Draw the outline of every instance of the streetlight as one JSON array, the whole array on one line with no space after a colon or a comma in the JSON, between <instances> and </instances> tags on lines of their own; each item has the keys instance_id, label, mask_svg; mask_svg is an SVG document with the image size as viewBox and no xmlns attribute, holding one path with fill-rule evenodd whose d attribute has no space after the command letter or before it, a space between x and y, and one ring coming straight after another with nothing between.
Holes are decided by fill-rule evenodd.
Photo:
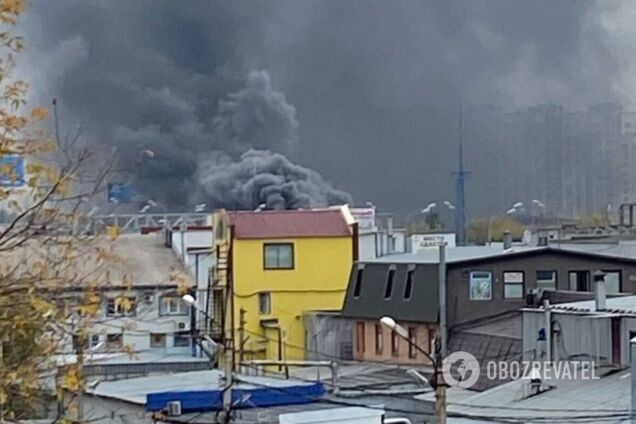
<instances>
[{"instance_id":1,"label":"streetlight","mask_svg":"<svg viewBox=\"0 0 636 424\"><path fill-rule=\"evenodd\" d=\"M537 199L532 199L532 204L537 206L540 210L539 215L542 216L545 210L545 206L546 207L544 203ZM532 221L533 227L536 227L536 223L535 216L536 215L532 214Z\"/></svg>"},{"instance_id":2,"label":"streetlight","mask_svg":"<svg viewBox=\"0 0 636 424\"><path fill-rule=\"evenodd\" d=\"M420 211L422 214L426 214L430 212L433 208L437 207L437 203L435 202L431 202L425 208Z\"/></svg>"},{"instance_id":3,"label":"streetlight","mask_svg":"<svg viewBox=\"0 0 636 424\"><path fill-rule=\"evenodd\" d=\"M430 361L434 368L434 378L431 385L435 392L435 411L438 424L446 424L446 386L443 378L441 369L442 363L442 356L437 348L436 360L427 352L411 340L408 336L408 331L403 327L396 323L393 317L385 316L380 319L380 324L386 327L392 331L407 342L409 346L413 347L420 352ZM438 336L436 343L440 340Z\"/></svg>"},{"instance_id":4,"label":"streetlight","mask_svg":"<svg viewBox=\"0 0 636 424\"><path fill-rule=\"evenodd\" d=\"M231 349L228 349L223 345L218 344L211 339L208 334L203 337L213 348L217 352L222 349L224 355L224 373L225 385L223 395L223 408L227 422L229 422L232 404L233 366L233 353ZM204 315L209 322L211 317L204 311L199 308L196 304L195 298L191 294L186 294L181 298L184 302ZM211 353L206 352L212 359Z\"/></svg>"}]
</instances>

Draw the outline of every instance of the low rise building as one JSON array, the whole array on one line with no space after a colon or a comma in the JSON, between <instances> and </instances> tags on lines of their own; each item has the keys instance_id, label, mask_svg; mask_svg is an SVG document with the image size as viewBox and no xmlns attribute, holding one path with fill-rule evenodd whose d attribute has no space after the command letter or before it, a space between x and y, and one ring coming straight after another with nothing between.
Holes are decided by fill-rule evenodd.
<instances>
[{"instance_id":1,"label":"low rise building","mask_svg":"<svg viewBox=\"0 0 636 424\"><path fill-rule=\"evenodd\" d=\"M249 211L220 211L214 215L216 266L212 299L215 322L219 325L213 329L217 340L231 338L241 347L240 359L259 359L280 360L301 359L305 357L305 331L302 316L305 311L318 310L339 311L342 307L351 265L357 257L357 240L354 222L346 207L341 209Z\"/></svg>"},{"instance_id":2,"label":"low rise building","mask_svg":"<svg viewBox=\"0 0 636 424\"><path fill-rule=\"evenodd\" d=\"M636 336L636 295L603 299L599 299L550 305L547 312L545 307L523 309L523 344L524 358L528 360L549 359L545 356L550 352L551 360L574 360L578 359L591 360L598 366L622 368L629 365L631 361L629 341ZM602 297L602 292L597 295Z\"/></svg>"}]
</instances>

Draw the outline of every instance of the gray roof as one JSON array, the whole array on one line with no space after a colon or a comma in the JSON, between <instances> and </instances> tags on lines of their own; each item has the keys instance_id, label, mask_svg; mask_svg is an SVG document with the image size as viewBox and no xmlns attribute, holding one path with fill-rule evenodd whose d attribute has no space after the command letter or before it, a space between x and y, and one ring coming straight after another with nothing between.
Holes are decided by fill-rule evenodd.
<instances>
[{"instance_id":1,"label":"gray roof","mask_svg":"<svg viewBox=\"0 0 636 424\"><path fill-rule=\"evenodd\" d=\"M310 403L295 405L287 405L265 408L237 409L235 423L278 422L279 414L310 411L340 409L346 406L365 406L375 409L386 408L386 416L408 416L414 421L430 414L430 406L411 397L397 398L393 395L371 395L358 398L341 398L335 395L325 395L322 400ZM215 369L211 370L176 373L102 382L89 392L95 396L127 402L137 407L142 414L145 410L146 393L179 390L218 389L222 388L222 371ZM285 379L259 376L238 376L240 383L235 383L233 387L246 388L269 386L282 388L304 384L313 384L312 378L283 380ZM216 411L182 414L177 421L193 423L207 423L216 421ZM353 372L359 377L366 374L370 365L364 364L349 370L346 366L340 371L345 375ZM405 370L401 370L402 375L406 375ZM321 378L327 377L323 371Z\"/></svg>"},{"instance_id":2,"label":"gray roof","mask_svg":"<svg viewBox=\"0 0 636 424\"><path fill-rule=\"evenodd\" d=\"M451 263L492 258L496 258L525 253L546 251L575 253L593 255L600 257L636 261L636 244L632 243L610 244L576 244L565 244L545 246L514 245L508 249L503 249L501 244L494 244L490 246L459 246L446 249L446 262ZM410 263L437 264L439 260L439 252L436 248L412 253L388 255L365 262L386 263Z\"/></svg>"},{"instance_id":3,"label":"gray roof","mask_svg":"<svg viewBox=\"0 0 636 424\"><path fill-rule=\"evenodd\" d=\"M558 380L549 382L556 387L536 395L528 396L528 379L520 379L491 389L481 393L467 396L465 391L448 390L448 411L450 416L464 416L448 420L451 424L476 423L493 423L493 418L516 417L527 423L540 422L532 417L543 417L542 423L553 418L561 423L568 423L567 419L576 417L581 416L590 417L590 423L595 418L606 423L628 423L631 393L630 371L623 371L596 379Z\"/></svg>"},{"instance_id":4,"label":"gray roof","mask_svg":"<svg viewBox=\"0 0 636 424\"><path fill-rule=\"evenodd\" d=\"M146 394L167 391L190 390L219 390L224 387L223 372L217 369L212 370L196 371L155 375L100 383L91 393L94 395L117 399L136 404L146 404ZM257 376L240 376L240 382L232 386L238 389L252 389L264 386L282 388L314 383L295 380L286 380Z\"/></svg>"}]
</instances>

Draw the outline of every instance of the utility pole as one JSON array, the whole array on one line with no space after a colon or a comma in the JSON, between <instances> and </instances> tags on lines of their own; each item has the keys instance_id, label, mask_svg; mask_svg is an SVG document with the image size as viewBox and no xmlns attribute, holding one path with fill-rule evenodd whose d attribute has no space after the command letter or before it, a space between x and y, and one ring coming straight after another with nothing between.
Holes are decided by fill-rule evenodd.
<instances>
[{"instance_id":1,"label":"utility pole","mask_svg":"<svg viewBox=\"0 0 636 424\"><path fill-rule=\"evenodd\" d=\"M76 338L76 348L78 381L79 385L78 392L78 414L78 423L82 423L84 420L84 384L85 382L83 377L84 355L84 344L85 336L82 332L78 332Z\"/></svg>"},{"instance_id":2,"label":"utility pole","mask_svg":"<svg viewBox=\"0 0 636 424\"><path fill-rule=\"evenodd\" d=\"M446 253L445 255L446 242L442 242L439 246L438 284L439 308L440 334L440 347L442 360L447 354L447 323L446 300Z\"/></svg>"},{"instance_id":3,"label":"utility pole","mask_svg":"<svg viewBox=\"0 0 636 424\"><path fill-rule=\"evenodd\" d=\"M443 377L442 370L443 357L442 354L441 337L437 339L438 342L436 347L434 368L435 376L435 413L437 424L447 424L447 415L446 384Z\"/></svg>"},{"instance_id":4,"label":"utility pole","mask_svg":"<svg viewBox=\"0 0 636 424\"><path fill-rule=\"evenodd\" d=\"M233 283L233 248L234 226L230 226L229 231L229 245L227 250L226 293L225 318L224 357L224 367L225 385L223 395L224 423L231 423L233 373L235 363L234 346L235 317ZM226 318L229 312L229 319Z\"/></svg>"},{"instance_id":5,"label":"utility pole","mask_svg":"<svg viewBox=\"0 0 636 424\"><path fill-rule=\"evenodd\" d=\"M239 366L239 370L241 365L244 361L244 345L246 341L245 336L245 325L246 323L245 318L246 312L242 307L239 312Z\"/></svg>"},{"instance_id":6,"label":"utility pole","mask_svg":"<svg viewBox=\"0 0 636 424\"><path fill-rule=\"evenodd\" d=\"M454 173L455 181L456 207L456 220L457 244L463 246L466 242L466 237L465 233L466 229L466 216L465 193L465 189L466 181L470 173L465 170L463 156L463 104L460 103L459 108L458 137L458 170Z\"/></svg>"},{"instance_id":7,"label":"utility pole","mask_svg":"<svg viewBox=\"0 0 636 424\"><path fill-rule=\"evenodd\" d=\"M439 317L440 337L438 338L439 344L436 348L435 369L435 377L436 383L435 390L436 394L435 403L435 410L438 424L446 424L447 420L446 413L446 385L442 373L442 364L447 355L447 322L446 299L446 243L442 242L439 246L438 286L439 306Z\"/></svg>"}]
</instances>

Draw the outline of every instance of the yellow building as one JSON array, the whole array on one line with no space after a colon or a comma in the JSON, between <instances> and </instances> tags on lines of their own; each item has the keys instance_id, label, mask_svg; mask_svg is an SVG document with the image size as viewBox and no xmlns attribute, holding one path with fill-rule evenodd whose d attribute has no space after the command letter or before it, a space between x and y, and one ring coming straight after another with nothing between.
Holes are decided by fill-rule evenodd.
<instances>
[{"instance_id":1,"label":"yellow building","mask_svg":"<svg viewBox=\"0 0 636 424\"><path fill-rule=\"evenodd\" d=\"M275 360L293 360L304 359L305 333L301 316L305 310L341 310L352 263L357 253L356 230L347 207L339 209L219 212L214 215L215 241L217 267L214 276L212 306L218 333L232 340L238 360L262 359Z\"/></svg>"}]
</instances>

